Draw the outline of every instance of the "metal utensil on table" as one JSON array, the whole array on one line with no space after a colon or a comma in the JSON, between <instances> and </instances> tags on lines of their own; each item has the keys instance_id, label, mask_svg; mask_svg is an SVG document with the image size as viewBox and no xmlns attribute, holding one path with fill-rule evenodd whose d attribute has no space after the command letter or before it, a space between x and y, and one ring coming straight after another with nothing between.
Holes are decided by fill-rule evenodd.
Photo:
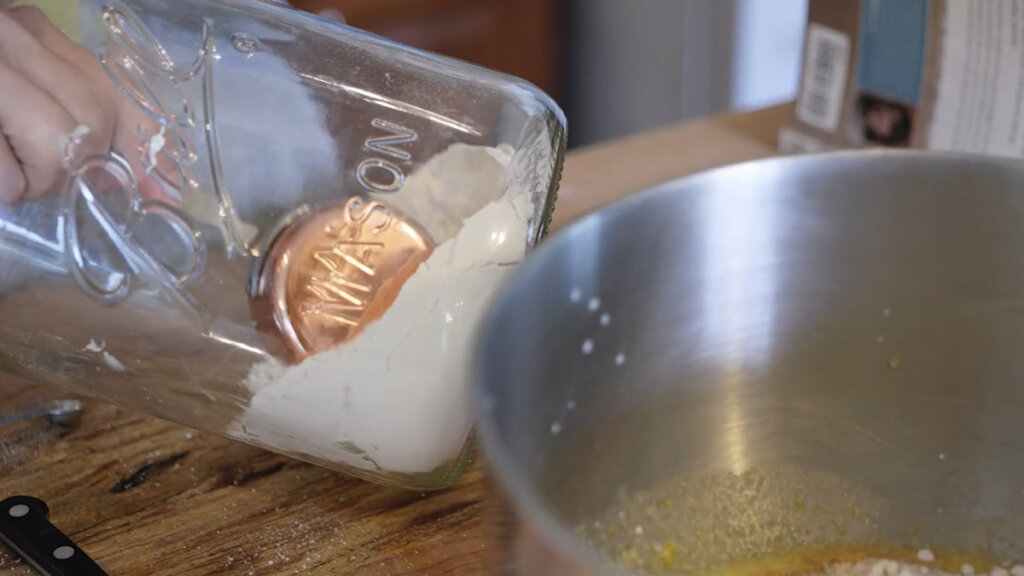
<instances>
[{"instance_id":1,"label":"metal utensil on table","mask_svg":"<svg viewBox=\"0 0 1024 576\"><path fill-rule=\"evenodd\" d=\"M103 569L48 520L49 508L42 500L29 496L14 496L0 502L0 538L35 568L45 576L107 576Z\"/></svg>"},{"instance_id":2,"label":"metal utensil on table","mask_svg":"<svg viewBox=\"0 0 1024 576\"><path fill-rule=\"evenodd\" d=\"M80 422L84 408L84 402L74 399L65 399L52 401L32 409L6 415L0 416L0 428L30 419L41 418L46 418L51 424L63 427L74 427Z\"/></svg>"},{"instance_id":3,"label":"metal utensil on table","mask_svg":"<svg viewBox=\"0 0 1024 576\"><path fill-rule=\"evenodd\" d=\"M731 544L738 550L761 529L793 530L806 546L869 542L981 552L998 560L1024 560L1024 166L1019 161L909 152L874 152L777 159L739 165L672 182L599 211L547 241L511 281L482 330L475 368L479 439L517 521L499 526L495 574L604 574L628 570L604 558L644 561L659 570L681 558L712 557ZM576 529L620 503L621 496L718 471L730 476L791 467L842 480L849 493L864 492L867 506L834 515L843 528L803 534L804 527L761 521L774 504L762 498L734 518L716 519L736 529L697 551L702 535L720 536L706 514L680 514L669 548L657 523L640 520L620 532L636 543L635 556L596 554ZM804 486L806 506L774 511L816 521L810 502L837 500L820 484ZM729 509L730 491L707 493L708 510Z\"/></svg>"}]
</instances>

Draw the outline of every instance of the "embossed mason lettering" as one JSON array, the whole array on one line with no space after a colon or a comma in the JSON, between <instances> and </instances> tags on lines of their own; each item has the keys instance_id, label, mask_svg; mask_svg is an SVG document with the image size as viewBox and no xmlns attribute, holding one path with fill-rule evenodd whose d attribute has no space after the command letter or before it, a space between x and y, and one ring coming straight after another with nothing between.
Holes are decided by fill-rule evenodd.
<instances>
[{"instance_id":1,"label":"embossed mason lettering","mask_svg":"<svg viewBox=\"0 0 1024 576\"><path fill-rule=\"evenodd\" d=\"M399 191L404 184L405 176L398 166L387 160L372 158L361 161L357 168L357 179L363 188L371 192L389 193Z\"/></svg>"},{"instance_id":2,"label":"embossed mason lettering","mask_svg":"<svg viewBox=\"0 0 1024 576\"><path fill-rule=\"evenodd\" d=\"M408 160L412 157L409 152L396 146L411 143L418 141L417 133L400 125L381 119L375 119L370 123L374 127L387 131L389 135L370 137L365 144L367 149L402 160Z\"/></svg>"},{"instance_id":3,"label":"embossed mason lettering","mask_svg":"<svg viewBox=\"0 0 1024 576\"><path fill-rule=\"evenodd\" d=\"M365 276L373 276L374 270L369 263L372 257L371 250L363 245L349 246L345 244L340 244L329 250L319 250L314 255L314 263L318 273L311 277L307 289L314 299L301 303L304 312L318 315L324 319L352 326L357 326L372 291L371 284L352 278L356 275L346 269L346 264L359 274ZM363 251L359 256L346 252L352 247ZM381 244L376 244L376 248L382 248Z\"/></svg>"},{"instance_id":4,"label":"embossed mason lettering","mask_svg":"<svg viewBox=\"0 0 1024 576\"><path fill-rule=\"evenodd\" d=\"M380 234L391 226L393 220L385 207L357 199L347 204L343 223L328 225L326 238L332 243L313 252L311 267L313 271L307 289L313 299L302 303L303 310L327 320L357 327L372 292L371 282L377 272L375 264L376 256L386 247L383 242L366 239L368 235Z\"/></svg>"},{"instance_id":5,"label":"embossed mason lettering","mask_svg":"<svg viewBox=\"0 0 1024 576\"><path fill-rule=\"evenodd\" d=\"M399 146L416 142L419 138L416 132L398 124L381 119L374 119L370 125L377 129L383 130L386 134L370 137L364 143L364 148L387 158L373 157L361 161L356 169L357 180L366 191L380 193L392 193L401 189L404 184L406 176L403 170L395 161L409 161L413 154Z\"/></svg>"},{"instance_id":6,"label":"embossed mason lettering","mask_svg":"<svg viewBox=\"0 0 1024 576\"><path fill-rule=\"evenodd\" d=\"M271 320L276 331L284 338L296 356L302 357L348 341L385 312L397 296L401 286L435 248L428 235L413 222L383 202L354 197L344 202L320 209L288 227L274 242L267 254L268 267L261 272L257 297L254 301L255 317Z\"/></svg>"}]
</instances>

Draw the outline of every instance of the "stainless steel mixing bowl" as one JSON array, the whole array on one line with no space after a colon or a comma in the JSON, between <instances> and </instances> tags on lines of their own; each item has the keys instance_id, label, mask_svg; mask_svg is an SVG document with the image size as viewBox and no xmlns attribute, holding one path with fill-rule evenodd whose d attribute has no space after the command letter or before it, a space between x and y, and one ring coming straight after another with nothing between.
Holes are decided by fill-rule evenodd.
<instances>
[{"instance_id":1,"label":"stainless steel mixing bowl","mask_svg":"<svg viewBox=\"0 0 1024 576\"><path fill-rule=\"evenodd\" d=\"M495 562L505 574L603 574L615 571L622 554L607 561L578 535L628 495L685 479L708 490L703 504L677 514L673 526L650 526L627 539L640 546L663 546L668 533L696 571L720 566L730 549L745 558L790 552L800 546L877 542L981 553L996 559L1024 560L1024 165L1015 161L920 153L845 153L744 163L672 182L612 205L578 222L544 244L504 290L482 332L475 367L480 438L488 461L514 516L494 518ZM730 492L728 479L746 473L749 486Z\"/></svg>"}]
</instances>

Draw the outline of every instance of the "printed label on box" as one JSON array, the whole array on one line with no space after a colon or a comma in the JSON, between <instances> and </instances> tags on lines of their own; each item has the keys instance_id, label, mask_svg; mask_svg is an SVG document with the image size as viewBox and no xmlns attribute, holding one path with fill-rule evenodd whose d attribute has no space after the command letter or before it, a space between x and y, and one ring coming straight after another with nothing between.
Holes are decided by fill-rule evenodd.
<instances>
[{"instance_id":1,"label":"printed label on box","mask_svg":"<svg viewBox=\"0 0 1024 576\"><path fill-rule=\"evenodd\" d=\"M802 89L795 110L796 116L801 122L827 132L834 133L838 126L842 110L850 56L850 40L847 35L813 22L808 29L807 53L802 78Z\"/></svg>"},{"instance_id":2,"label":"printed label on box","mask_svg":"<svg viewBox=\"0 0 1024 576\"><path fill-rule=\"evenodd\" d=\"M1024 157L1024 121L1021 116L1024 111L1024 0L948 0L946 8L937 95L927 145L929 149Z\"/></svg>"}]
</instances>

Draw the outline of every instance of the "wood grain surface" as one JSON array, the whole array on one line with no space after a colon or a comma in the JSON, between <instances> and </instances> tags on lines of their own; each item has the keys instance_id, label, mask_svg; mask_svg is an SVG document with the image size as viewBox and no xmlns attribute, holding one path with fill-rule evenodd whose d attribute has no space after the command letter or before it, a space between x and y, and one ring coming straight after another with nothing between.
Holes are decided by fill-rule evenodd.
<instances>
[{"instance_id":1,"label":"wood grain surface","mask_svg":"<svg viewBox=\"0 0 1024 576\"><path fill-rule=\"evenodd\" d=\"M337 576L478 575L486 572L484 514L490 491L479 459L454 489L426 494L384 489L313 466L97 401L89 401L82 423L68 433L38 420L0 430L0 498L22 493L44 499L51 507L51 520L113 576L205 574L250 575L312 574ZM573 153L568 159L555 224L560 227L598 206L655 183L714 166L770 155L775 146L775 133L788 114L788 106L747 114L734 114L668 128ZM9 379L0 381L0 415L31 407L46 399L64 396L58 391ZM35 573L5 548L0 545L0 575Z\"/></svg>"}]
</instances>

